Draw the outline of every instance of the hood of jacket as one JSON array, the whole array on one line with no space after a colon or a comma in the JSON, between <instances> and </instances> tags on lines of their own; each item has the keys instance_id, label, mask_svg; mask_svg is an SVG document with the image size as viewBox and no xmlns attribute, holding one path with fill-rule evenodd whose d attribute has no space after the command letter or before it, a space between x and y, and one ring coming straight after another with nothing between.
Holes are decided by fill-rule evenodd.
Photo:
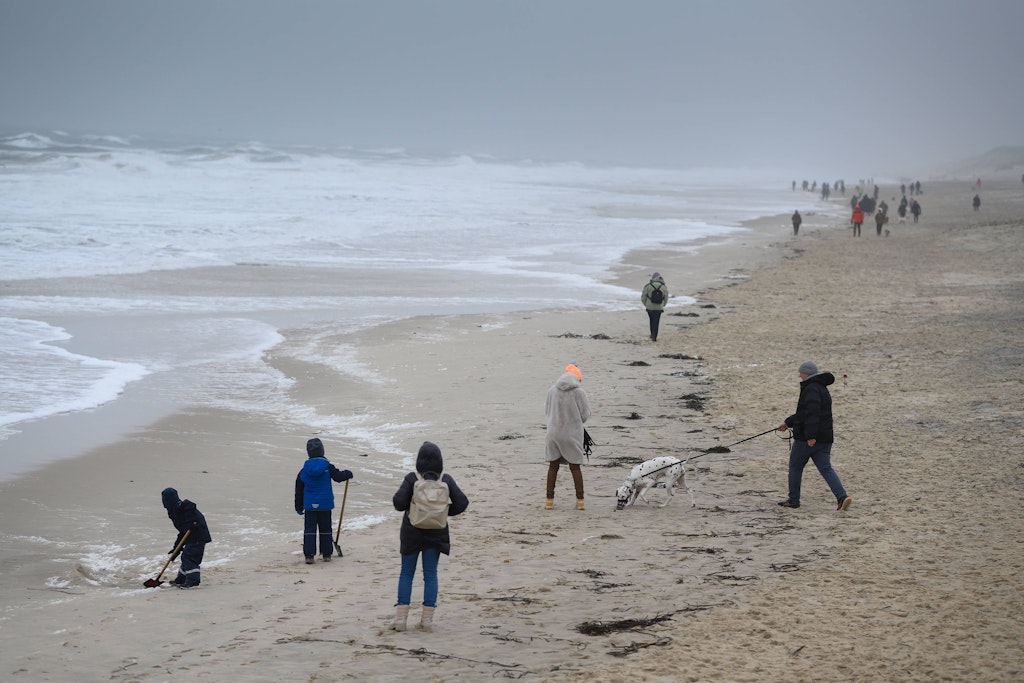
<instances>
[{"instance_id":1,"label":"hood of jacket","mask_svg":"<svg viewBox=\"0 0 1024 683\"><path fill-rule=\"evenodd\" d=\"M835 382L835 376L830 372L821 372L810 376L801 381L801 384L809 384L814 383L821 384L825 386L829 386Z\"/></svg>"},{"instance_id":2,"label":"hood of jacket","mask_svg":"<svg viewBox=\"0 0 1024 683\"><path fill-rule=\"evenodd\" d=\"M435 444L426 440L419 449L416 460L416 471L422 475L428 472L439 474L443 473L443 460L440 448Z\"/></svg>"},{"instance_id":3,"label":"hood of jacket","mask_svg":"<svg viewBox=\"0 0 1024 683\"><path fill-rule=\"evenodd\" d=\"M567 391L581 387L581 381L572 373L566 372L555 383L556 388L562 391Z\"/></svg>"},{"instance_id":4,"label":"hood of jacket","mask_svg":"<svg viewBox=\"0 0 1024 683\"><path fill-rule=\"evenodd\" d=\"M175 508L181 501L178 493L176 489L168 487L162 491L161 495L163 507L169 511Z\"/></svg>"},{"instance_id":5,"label":"hood of jacket","mask_svg":"<svg viewBox=\"0 0 1024 683\"><path fill-rule=\"evenodd\" d=\"M302 469L302 474L304 478L309 477L316 477L329 472L330 464L326 458L322 456L317 456L313 457L309 457L305 462Z\"/></svg>"}]
</instances>

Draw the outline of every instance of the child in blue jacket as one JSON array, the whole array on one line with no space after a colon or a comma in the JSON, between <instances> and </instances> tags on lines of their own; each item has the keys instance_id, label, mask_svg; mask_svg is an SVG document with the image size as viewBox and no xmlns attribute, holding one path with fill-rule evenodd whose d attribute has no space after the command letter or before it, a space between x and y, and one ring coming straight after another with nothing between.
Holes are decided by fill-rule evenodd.
<instances>
[{"instance_id":1,"label":"child in blue jacket","mask_svg":"<svg viewBox=\"0 0 1024 683\"><path fill-rule=\"evenodd\" d=\"M303 547L306 564L313 564L318 536L322 559L326 562L331 561L333 550L331 531L331 512L334 507L334 496L331 481L341 482L354 478L350 470L340 470L326 459L323 444L319 438L312 438L306 443L307 460L297 476L295 483L295 509L298 514L305 516Z\"/></svg>"}]
</instances>

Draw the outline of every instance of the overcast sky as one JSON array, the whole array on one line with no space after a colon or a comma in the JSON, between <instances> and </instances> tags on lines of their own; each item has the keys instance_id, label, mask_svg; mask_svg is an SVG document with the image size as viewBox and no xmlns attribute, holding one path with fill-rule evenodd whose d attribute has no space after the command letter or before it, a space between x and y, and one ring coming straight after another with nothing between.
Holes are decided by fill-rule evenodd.
<instances>
[{"instance_id":1,"label":"overcast sky","mask_svg":"<svg viewBox=\"0 0 1024 683\"><path fill-rule=\"evenodd\" d=\"M0 126L9 131L57 129L122 135L155 134L214 136L224 139L403 148L420 153L452 152L510 157L659 165L772 166L807 170L808 177L886 175L971 156L1003 144L1024 145L1024 0L879 0L791 2L768 1L611 0L322 0L0 0Z\"/></svg>"}]
</instances>

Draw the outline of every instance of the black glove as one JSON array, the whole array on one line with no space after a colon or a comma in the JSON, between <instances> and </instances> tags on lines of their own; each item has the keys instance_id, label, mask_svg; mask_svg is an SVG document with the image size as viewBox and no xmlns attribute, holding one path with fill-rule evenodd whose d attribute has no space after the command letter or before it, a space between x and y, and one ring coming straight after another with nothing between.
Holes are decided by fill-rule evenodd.
<instances>
[{"instance_id":1,"label":"black glove","mask_svg":"<svg viewBox=\"0 0 1024 683\"><path fill-rule=\"evenodd\" d=\"M305 515L304 514L304 511L300 509L296 509L297 514L301 516Z\"/></svg>"},{"instance_id":2,"label":"black glove","mask_svg":"<svg viewBox=\"0 0 1024 683\"><path fill-rule=\"evenodd\" d=\"M345 481L353 479L353 474L350 470L346 469L341 471L341 481Z\"/></svg>"}]
</instances>

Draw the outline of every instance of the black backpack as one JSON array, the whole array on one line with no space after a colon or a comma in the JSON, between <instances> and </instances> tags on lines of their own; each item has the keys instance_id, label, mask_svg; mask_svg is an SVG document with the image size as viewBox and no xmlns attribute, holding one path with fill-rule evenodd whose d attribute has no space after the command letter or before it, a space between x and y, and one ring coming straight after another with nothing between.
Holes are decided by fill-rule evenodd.
<instances>
[{"instance_id":1,"label":"black backpack","mask_svg":"<svg viewBox=\"0 0 1024 683\"><path fill-rule=\"evenodd\" d=\"M661 289L659 285L653 285L653 281L652 283L653 289L649 297L650 301L655 304L659 304L663 303L664 299L664 294Z\"/></svg>"}]
</instances>

